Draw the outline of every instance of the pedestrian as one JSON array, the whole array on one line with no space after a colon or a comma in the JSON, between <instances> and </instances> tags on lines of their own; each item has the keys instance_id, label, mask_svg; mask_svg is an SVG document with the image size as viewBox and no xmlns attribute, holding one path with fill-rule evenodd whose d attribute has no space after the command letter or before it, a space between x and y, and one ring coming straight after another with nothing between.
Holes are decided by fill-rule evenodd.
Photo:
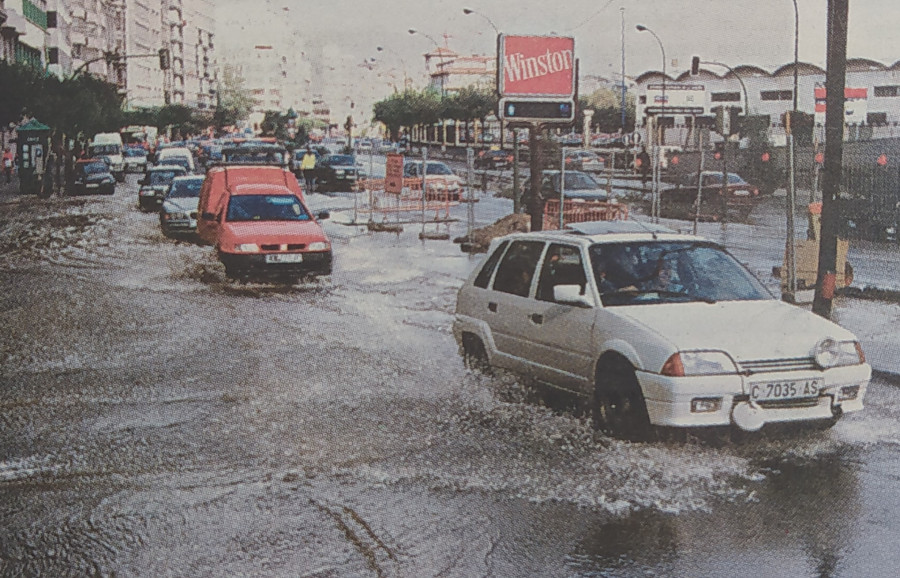
<instances>
[{"instance_id":1,"label":"pedestrian","mask_svg":"<svg viewBox=\"0 0 900 578\"><path fill-rule=\"evenodd\" d=\"M651 160L645 146L641 146L641 150L636 159L635 164L641 174L641 180L642 186L646 185L647 178L651 167Z\"/></svg>"},{"instance_id":2,"label":"pedestrian","mask_svg":"<svg viewBox=\"0 0 900 578\"><path fill-rule=\"evenodd\" d=\"M6 147L3 154L2 159L3 170L6 180L6 184L10 184L13 170L14 157L9 147Z\"/></svg>"},{"instance_id":3,"label":"pedestrian","mask_svg":"<svg viewBox=\"0 0 900 578\"><path fill-rule=\"evenodd\" d=\"M303 175L308 194L312 192L314 184L314 171L316 163L316 157L309 146L307 146L306 151L301 160L301 164L300 168Z\"/></svg>"}]
</instances>

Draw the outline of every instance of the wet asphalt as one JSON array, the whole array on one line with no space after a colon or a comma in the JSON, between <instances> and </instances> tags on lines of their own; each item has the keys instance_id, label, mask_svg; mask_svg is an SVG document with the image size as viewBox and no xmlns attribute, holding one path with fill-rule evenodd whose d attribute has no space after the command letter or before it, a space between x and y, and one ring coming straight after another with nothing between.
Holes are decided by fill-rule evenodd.
<instances>
[{"instance_id":1,"label":"wet asphalt","mask_svg":"<svg viewBox=\"0 0 900 578\"><path fill-rule=\"evenodd\" d=\"M456 289L477 261L447 241L419 241L420 226L406 226L402 233L372 233L334 221L326 226L336 245L333 276L292 286L228 282L210 247L163 238L155 215L137 212L134 176L112 196L42 201L28 197L0 206L0 568L0 575L87 576L724 576L869 576L890 574L900 561L895 545L900 539L900 434L897 384L878 379L871 384L866 409L825 432L781 432L743 444L635 444L594 435L587 418L567 403L505 375L489 378L465 370L450 332ZM453 236L466 232L462 206L454 223L442 226ZM490 223L489 200L475 214Z\"/></svg>"}]
</instances>

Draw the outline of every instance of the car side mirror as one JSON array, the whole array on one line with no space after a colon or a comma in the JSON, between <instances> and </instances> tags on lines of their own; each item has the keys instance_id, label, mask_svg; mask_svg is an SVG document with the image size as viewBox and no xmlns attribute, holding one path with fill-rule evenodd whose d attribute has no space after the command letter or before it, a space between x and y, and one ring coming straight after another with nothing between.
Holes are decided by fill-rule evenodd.
<instances>
[{"instance_id":1,"label":"car side mirror","mask_svg":"<svg viewBox=\"0 0 900 578\"><path fill-rule=\"evenodd\" d=\"M578 285L556 285L553 290L554 300L559 303L573 306L589 308L595 305L587 295L582 294L582 287Z\"/></svg>"},{"instance_id":2,"label":"car side mirror","mask_svg":"<svg viewBox=\"0 0 900 578\"><path fill-rule=\"evenodd\" d=\"M327 211L320 211L317 216L318 221L319 220L325 220L330 218L330 213Z\"/></svg>"},{"instance_id":3,"label":"car side mirror","mask_svg":"<svg viewBox=\"0 0 900 578\"><path fill-rule=\"evenodd\" d=\"M201 216L202 220L209 221L214 221L216 220L216 216L214 213L210 212L203 212Z\"/></svg>"}]
</instances>

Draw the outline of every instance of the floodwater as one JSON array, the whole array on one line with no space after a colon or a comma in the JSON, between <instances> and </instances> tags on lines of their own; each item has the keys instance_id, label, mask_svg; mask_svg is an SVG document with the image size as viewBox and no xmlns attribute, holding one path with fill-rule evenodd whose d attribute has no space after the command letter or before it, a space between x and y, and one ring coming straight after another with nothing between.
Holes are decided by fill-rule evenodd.
<instances>
[{"instance_id":1,"label":"floodwater","mask_svg":"<svg viewBox=\"0 0 900 578\"><path fill-rule=\"evenodd\" d=\"M367 233L336 218L326 226L335 243L335 271L331 278L290 286L227 283L211 248L163 238L155 215L137 212L133 177L113 196L0 204L0 461L0 575L97 576L860 576L891 575L900 564L900 433L898 384L877 378L870 387L866 409L825 432L786 432L740 444L636 444L594 435L587 419L504 375L491 378L468 372L460 361L450 330L457 288L477 261L447 241L419 241L420 225L407 225L402 233ZM477 205L478 225L495 220L491 199ZM465 233L465 207L458 207L458 222L442 226L453 236ZM313 196L314 210L346 199Z\"/></svg>"}]
</instances>

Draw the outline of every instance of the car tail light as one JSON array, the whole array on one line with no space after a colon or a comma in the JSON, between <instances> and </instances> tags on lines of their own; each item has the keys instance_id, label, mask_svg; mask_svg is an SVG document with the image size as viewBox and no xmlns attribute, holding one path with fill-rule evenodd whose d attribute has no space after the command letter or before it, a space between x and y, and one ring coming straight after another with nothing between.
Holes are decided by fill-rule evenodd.
<instances>
[{"instance_id":1,"label":"car tail light","mask_svg":"<svg viewBox=\"0 0 900 578\"><path fill-rule=\"evenodd\" d=\"M486 152L482 150L482 151L479 152L479 157L483 157L485 153Z\"/></svg>"},{"instance_id":2,"label":"car tail light","mask_svg":"<svg viewBox=\"0 0 900 578\"><path fill-rule=\"evenodd\" d=\"M752 191L753 196L758 196L759 192L758 188L753 188Z\"/></svg>"},{"instance_id":3,"label":"car tail light","mask_svg":"<svg viewBox=\"0 0 900 578\"><path fill-rule=\"evenodd\" d=\"M507 156L507 162L513 162L513 156Z\"/></svg>"}]
</instances>

